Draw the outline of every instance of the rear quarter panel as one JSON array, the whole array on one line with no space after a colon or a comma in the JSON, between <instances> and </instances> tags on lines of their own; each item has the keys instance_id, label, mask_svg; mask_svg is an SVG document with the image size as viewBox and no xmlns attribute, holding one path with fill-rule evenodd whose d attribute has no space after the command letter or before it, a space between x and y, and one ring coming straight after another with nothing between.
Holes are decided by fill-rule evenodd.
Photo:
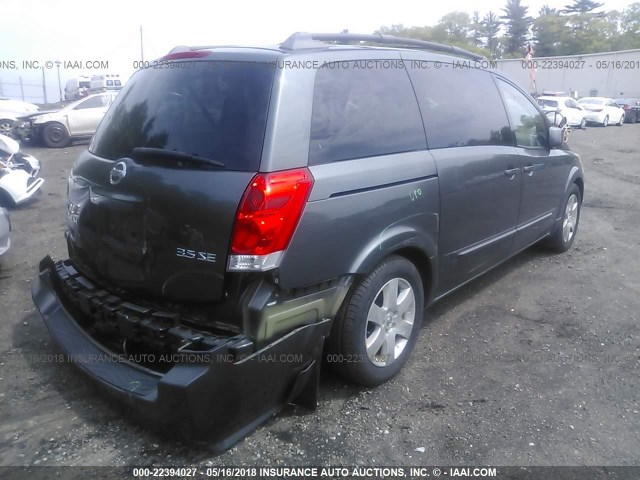
<instances>
[{"instance_id":1,"label":"rear quarter panel","mask_svg":"<svg viewBox=\"0 0 640 480\"><path fill-rule=\"evenodd\" d=\"M370 272L383 258L401 249L410 248L420 250L426 258L434 260L437 252L439 197L438 179L435 164L430 152L421 151L358 159L310 167L315 180L313 189L297 229L281 264L279 279L283 288L299 287L321 282L342 275Z\"/></svg>"}]
</instances>

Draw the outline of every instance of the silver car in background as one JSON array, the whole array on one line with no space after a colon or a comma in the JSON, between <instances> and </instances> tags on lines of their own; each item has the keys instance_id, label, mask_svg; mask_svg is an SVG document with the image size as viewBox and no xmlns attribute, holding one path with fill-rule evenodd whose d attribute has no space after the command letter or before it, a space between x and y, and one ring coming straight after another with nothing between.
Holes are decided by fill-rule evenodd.
<instances>
[{"instance_id":1,"label":"silver car in background","mask_svg":"<svg viewBox=\"0 0 640 480\"><path fill-rule=\"evenodd\" d=\"M89 138L93 135L105 114L118 92L106 92L88 96L55 111L33 113L19 117L15 122L11 133L13 137L22 141L32 139L41 140L45 146L52 148L64 147L70 144L73 139Z\"/></svg>"}]
</instances>

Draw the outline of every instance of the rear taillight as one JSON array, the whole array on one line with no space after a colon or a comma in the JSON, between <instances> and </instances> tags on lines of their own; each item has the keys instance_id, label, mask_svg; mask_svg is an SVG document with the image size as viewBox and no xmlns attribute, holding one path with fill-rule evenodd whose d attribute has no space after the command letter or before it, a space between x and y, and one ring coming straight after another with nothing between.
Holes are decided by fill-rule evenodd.
<instances>
[{"instance_id":1,"label":"rear taillight","mask_svg":"<svg viewBox=\"0 0 640 480\"><path fill-rule=\"evenodd\" d=\"M629 110L630 108L630 106L625 104L621 105L621 107L625 110Z\"/></svg>"},{"instance_id":2,"label":"rear taillight","mask_svg":"<svg viewBox=\"0 0 640 480\"><path fill-rule=\"evenodd\" d=\"M231 243L228 271L261 271L276 267L283 252L288 246L299 221L313 184L313 177L307 168L270 173L259 173L252 180L244 193L236 216Z\"/></svg>"}]
</instances>

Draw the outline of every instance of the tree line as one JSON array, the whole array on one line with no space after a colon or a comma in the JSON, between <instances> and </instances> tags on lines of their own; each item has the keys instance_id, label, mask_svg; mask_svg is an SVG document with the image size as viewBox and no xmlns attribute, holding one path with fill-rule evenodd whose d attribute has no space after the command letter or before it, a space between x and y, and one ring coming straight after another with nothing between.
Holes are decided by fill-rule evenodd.
<instances>
[{"instance_id":1,"label":"tree line","mask_svg":"<svg viewBox=\"0 0 640 480\"><path fill-rule=\"evenodd\" d=\"M561 9L555 9L546 5L541 8L537 17L529 16L529 7L522 4L520 0L507 0L506 5L498 12L490 11L482 15L478 10L471 15L465 12L455 11L444 15L435 26L407 27L401 24L382 27L374 33L397 35L449 44L495 58L516 58L524 56L527 45L533 45L536 57L594 53L640 48L640 2L633 3L621 11L614 10L602 11L603 4L590 0L575 0Z\"/></svg>"}]
</instances>

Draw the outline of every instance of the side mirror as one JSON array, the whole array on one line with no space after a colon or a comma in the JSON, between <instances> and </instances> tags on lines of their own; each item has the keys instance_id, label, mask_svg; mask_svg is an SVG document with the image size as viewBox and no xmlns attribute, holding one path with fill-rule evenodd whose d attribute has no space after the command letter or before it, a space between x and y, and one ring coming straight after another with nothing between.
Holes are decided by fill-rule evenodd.
<instances>
[{"instance_id":1,"label":"side mirror","mask_svg":"<svg viewBox=\"0 0 640 480\"><path fill-rule=\"evenodd\" d=\"M553 126L561 128L565 126L567 122L567 119L558 112L547 112L546 115L549 120Z\"/></svg>"},{"instance_id":2,"label":"side mirror","mask_svg":"<svg viewBox=\"0 0 640 480\"><path fill-rule=\"evenodd\" d=\"M567 129L554 126L549 127L549 148L558 148L567 142L568 138L568 133Z\"/></svg>"}]
</instances>

